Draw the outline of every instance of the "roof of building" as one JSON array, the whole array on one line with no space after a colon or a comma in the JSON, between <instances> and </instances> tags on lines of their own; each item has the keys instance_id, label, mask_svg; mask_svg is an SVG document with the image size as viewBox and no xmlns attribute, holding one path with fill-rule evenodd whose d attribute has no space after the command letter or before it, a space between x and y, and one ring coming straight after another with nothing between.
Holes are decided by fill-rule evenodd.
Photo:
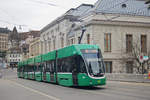
<instances>
[{"instance_id":1,"label":"roof of building","mask_svg":"<svg viewBox=\"0 0 150 100\"><path fill-rule=\"evenodd\" d=\"M19 38L20 36L21 40L24 40L30 36L33 36L33 38L40 37L40 31L36 30L32 30L28 32L25 32L19 33Z\"/></svg>"},{"instance_id":2,"label":"roof of building","mask_svg":"<svg viewBox=\"0 0 150 100\"><path fill-rule=\"evenodd\" d=\"M58 23L64 19L70 19L71 21L75 21L80 17L86 12L90 9L94 7L93 5L89 4L82 4L76 8L72 8L66 12L66 13L61 16L57 18L49 24L44 27L41 31L42 32L43 32L48 29L54 25Z\"/></svg>"},{"instance_id":3,"label":"roof of building","mask_svg":"<svg viewBox=\"0 0 150 100\"><path fill-rule=\"evenodd\" d=\"M7 28L0 28L0 33L7 33L12 32Z\"/></svg>"},{"instance_id":4,"label":"roof of building","mask_svg":"<svg viewBox=\"0 0 150 100\"><path fill-rule=\"evenodd\" d=\"M67 15L80 16L81 16L86 12L92 8L94 7L94 5L88 4L82 4L76 8L72 8L65 13Z\"/></svg>"},{"instance_id":5,"label":"roof of building","mask_svg":"<svg viewBox=\"0 0 150 100\"><path fill-rule=\"evenodd\" d=\"M95 4L94 11L98 13L104 13L119 14L133 15L140 16L150 16L150 8L148 4L145 4L145 0L98 0Z\"/></svg>"}]
</instances>

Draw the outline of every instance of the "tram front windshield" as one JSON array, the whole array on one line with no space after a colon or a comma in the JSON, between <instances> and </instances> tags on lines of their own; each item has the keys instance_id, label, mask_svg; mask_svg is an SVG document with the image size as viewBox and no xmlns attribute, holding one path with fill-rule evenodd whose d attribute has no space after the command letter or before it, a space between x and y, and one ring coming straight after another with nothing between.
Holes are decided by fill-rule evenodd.
<instances>
[{"instance_id":1,"label":"tram front windshield","mask_svg":"<svg viewBox=\"0 0 150 100\"><path fill-rule=\"evenodd\" d=\"M101 54L98 50L82 50L83 56L87 64L88 71L91 76L99 77L104 75L104 66Z\"/></svg>"}]
</instances>

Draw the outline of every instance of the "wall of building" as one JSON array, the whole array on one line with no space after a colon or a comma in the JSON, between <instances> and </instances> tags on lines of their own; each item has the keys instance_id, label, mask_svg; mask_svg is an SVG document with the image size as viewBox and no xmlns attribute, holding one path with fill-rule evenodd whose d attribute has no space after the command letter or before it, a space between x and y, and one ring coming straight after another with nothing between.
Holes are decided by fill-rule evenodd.
<instances>
[{"instance_id":1,"label":"wall of building","mask_svg":"<svg viewBox=\"0 0 150 100\"><path fill-rule=\"evenodd\" d=\"M41 50L42 54L46 53L53 50L61 48L67 45L67 40L66 36L69 30L70 30L70 26L73 24L67 19L65 19L61 21L50 27L48 28L50 29L48 29L41 33L41 34L40 38L42 43L41 44ZM61 41L62 37L64 41L63 45L62 47ZM55 43L55 48L54 46Z\"/></svg>"},{"instance_id":2,"label":"wall of building","mask_svg":"<svg viewBox=\"0 0 150 100\"><path fill-rule=\"evenodd\" d=\"M37 37L35 38L30 42L29 47L29 58L32 57L34 57L41 54L41 44L40 37Z\"/></svg>"},{"instance_id":3,"label":"wall of building","mask_svg":"<svg viewBox=\"0 0 150 100\"><path fill-rule=\"evenodd\" d=\"M126 62L123 63L122 60L123 59L125 54L126 54L126 36L127 34L131 34L133 38L133 42L136 43L140 44L141 42L141 35L146 35L147 37L147 51L150 51L150 44L149 46L150 40L150 22L146 23L144 22L149 20L143 20L143 22L142 23L140 18L140 22L136 20L138 19L137 18L134 20L135 15L129 20L133 19L131 20L136 21L134 23L132 22L116 21L118 20L111 22L113 21L105 21L99 20L100 18L96 20L89 21L85 26L86 27L86 31L83 37L82 42L83 43L87 43L87 34L90 34L90 44L94 44L99 45L100 49L101 48L104 59L105 60L103 61L112 62L112 72L115 73L126 73L127 71L126 66ZM110 33L111 35L111 51L109 52L105 52L104 49L104 34L106 33ZM74 44L78 43L78 37L81 36L81 29L74 30L76 34L72 37L69 37L69 40L73 39L75 40ZM133 73L135 73L137 72L136 68L133 68ZM130 15L129 19L131 17ZM121 21L121 18L120 19Z\"/></svg>"},{"instance_id":4,"label":"wall of building","mask_svg":"<svg viewBox=\"0 0 150 100\"><path fill-rule=\"evenodd\" d=\"M18 53L10 53L12 54L7 54L7 62L10 67L13 67L10 65L14 65L12 66L17 67L17 63L21 61L22 61L22 54Z\"/></svg>"},{"instance_id":5,"label":"wall of building","mask_svg":"<svg viewBox=\"0 0 150 100\"><path fill-rule=\"evenodd\" d=\"M0 51L7 51L8 49L8 34L4 33L0 33Z\"/></svg>"}]
</instances>

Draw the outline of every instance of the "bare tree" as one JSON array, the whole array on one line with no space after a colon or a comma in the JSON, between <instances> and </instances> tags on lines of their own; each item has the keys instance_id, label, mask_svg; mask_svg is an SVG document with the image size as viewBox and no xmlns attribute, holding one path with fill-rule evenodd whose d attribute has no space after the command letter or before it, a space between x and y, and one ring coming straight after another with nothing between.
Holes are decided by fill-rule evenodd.
<instances>
[{"instance_id":1,"label":"bare tree","mask_svg":"<svg viewBox=\"0 0 150 100\"><path fill-rule=\"evenodd\" d=\"M130 48L131 48L130 52L125 51L125 53L123 50L124 54L123 52L121 63L125 64L128 60L129 61L133 62L133 65L132 65L135 69L136 67L137 73L143 74L147 71L149 70L150 64L150 48L147 48L147 46L145 46L144 50L145 48L144 52L142 51L141 40L141 38L140 40L137 36L135 41L132 41L132 44ZM148 56L148 60L142 60L139 58L144 56ZM146 43L145 45L147 45Z\"/></svg>"}]
</instances>

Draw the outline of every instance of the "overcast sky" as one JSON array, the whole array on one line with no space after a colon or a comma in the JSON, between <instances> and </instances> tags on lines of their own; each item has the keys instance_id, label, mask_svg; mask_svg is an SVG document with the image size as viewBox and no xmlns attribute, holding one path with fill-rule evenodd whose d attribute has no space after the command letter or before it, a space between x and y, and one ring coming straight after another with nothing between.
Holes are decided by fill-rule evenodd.
<instances>
[{"instance_id":1,"label":"overcast sky","mask_svg":"<svg viewBox=\"0 0 150 100\"><path fill-rule=\"evenodd\" d=\"M43 28L44 26L48 24L55 19L60 16L64 13L71 8L74 8L79 6L80 4L85 3L89 4L93 4L98 0L0 0L0 27L7 27L12 30L12 29L15 25L19 31L20 31L39 30ZM19 27L21 24L21 28Z\"/></svg>"}]
</instances>

